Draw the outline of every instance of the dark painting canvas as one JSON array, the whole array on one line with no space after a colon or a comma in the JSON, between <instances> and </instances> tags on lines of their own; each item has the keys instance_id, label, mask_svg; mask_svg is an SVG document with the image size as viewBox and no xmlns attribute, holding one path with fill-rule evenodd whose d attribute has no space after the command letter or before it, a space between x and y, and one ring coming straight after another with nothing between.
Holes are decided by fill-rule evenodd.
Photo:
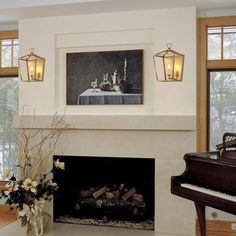
<instances>
[{"instance_id":1,"label":"dark painting canvas","mask_svg":"<svg viewBox=\"0 0 236 236\"><path fill-rule=\"evenodd\" d=\"M143 68L142 64L143 58L143 50L127 50L125 51L113 51L89 52L67 53L66 70L66 99L67 105L93 105L98 104L102 105L107 104L143 104L143 78L142 80Z\"/></svg>"}]
</instances>

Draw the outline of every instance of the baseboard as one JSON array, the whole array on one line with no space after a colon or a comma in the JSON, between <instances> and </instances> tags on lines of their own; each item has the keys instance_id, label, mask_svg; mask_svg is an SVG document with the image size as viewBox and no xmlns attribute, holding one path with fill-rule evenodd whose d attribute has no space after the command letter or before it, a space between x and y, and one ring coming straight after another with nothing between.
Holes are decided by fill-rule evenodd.
<instances>
[{"instance_id":1,"label":"baseboard","mask_svg":"<svg viewBox=\"0 0 236 236\"><path fill-rule=\"evenodd\" d=\"M235 223L236 225L236 222L232 221L226 221L210 220L206 220L206 236L236 236L236 230L232 230L231 225L232 227L232 223ZM200 236L200 233L198 220L196 220L196 236Z\"/></svg>"}]
</instances>

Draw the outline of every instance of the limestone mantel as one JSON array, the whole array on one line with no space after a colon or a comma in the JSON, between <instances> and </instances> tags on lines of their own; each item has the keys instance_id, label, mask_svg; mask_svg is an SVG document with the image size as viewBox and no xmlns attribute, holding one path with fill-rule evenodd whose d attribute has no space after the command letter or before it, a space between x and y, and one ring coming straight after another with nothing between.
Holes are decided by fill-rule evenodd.
<instances>
[{"instance_id":1,"label":"limestone mantel","mask_svg":"<svg viewBox=\"0 0 236 236\"><path fill-rule=\"evenodd\" d=\"M196 117L193 115L175 115L171 116L163 115L64 115L64 120L71 126L66 129L91 130L119 130L154 131L196 131ZM26 115L22 116L14 116L13 127L16 128L25 128L29 129L33 128L35 129L39 128L43 129L47 129L50 125L53 115ZM20 120L24 120L23 124Z\"/></svg>"},{"instance_id":2,"label":"limestone mantel","mask_svg":"<svg viewBox=\"0 0 236 236\"><path fill-rule=\"evenodd\" d=\"M65 120L71 126L62 132L55 155L95 156L120 157L147 157L155 158L155 231L160 232L179 234L194 235L195 213L192 203L170 194L170 180L171 176L180 174L185 168L185 164L183 160L184 153L196 151L196 116L187 116L177 115L173 116L141 115L65 115ZM48 129L51 120L53 116L24 116L24 123L23 128L20 124L21 116L15 117L13 124L15 128L38 129Z\"/></svg>"}]
</instances>

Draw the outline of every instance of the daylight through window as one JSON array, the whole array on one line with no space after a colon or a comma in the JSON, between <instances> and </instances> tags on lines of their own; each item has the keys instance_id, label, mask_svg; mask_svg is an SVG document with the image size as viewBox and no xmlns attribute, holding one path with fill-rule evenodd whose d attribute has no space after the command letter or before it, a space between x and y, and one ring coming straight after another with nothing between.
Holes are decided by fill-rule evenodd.
<instances>
[{"instance_id":1,"label":"daylight through window","mask_svg":"<svg viewBox=\"0 0 236 236\"><path fill-rule=\"evenodd\" d=\"M221 62L226 63L235 59L236 59L236 26L226 26L224 27L208 27L208 37L207 41L208 45L208 61L214 61L208 68L208 97L209 101L208 104L208 146L210 150L215 150L216 144L222 143L222 137L225 132L236 132L236 67L232 65L230 69L227 64L220 64Z\"/></svg>"},{"instance_id":2,"label":"daylight through window","mask_svg":"<svg viewBox=\"0 0 236 236\"><path fill-rule=\"evenodd\" d=\"M19 41L17 38L17 32L9 31L2 31L0 34L0 174L3 170L10 169L14 169L16 166L16 155L15 132L11 127L11 123L14 115L18 113L18 75L17 71L19 43ZM9 37L13 35L15 34L14 38ZM3 176L0 176L0 179L3 179Z\"/></svg>"}]
</instances>

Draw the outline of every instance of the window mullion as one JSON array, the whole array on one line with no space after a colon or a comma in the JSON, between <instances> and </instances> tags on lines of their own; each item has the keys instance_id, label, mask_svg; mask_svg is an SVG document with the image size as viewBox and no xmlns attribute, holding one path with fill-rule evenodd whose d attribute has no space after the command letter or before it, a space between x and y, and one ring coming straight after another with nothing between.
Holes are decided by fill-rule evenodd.
<instances>
[{"instance_id":1,"label":"window mullion","mask_svg":"<svg viewBox=\"0 0 236 236\"><path fill-rule=\"evenodd\" d=\"M0 40L0 69L2 66L2 40Z\"/></svg>"},{"instance_id":2,"label":"window mullion","mask_svg":"<svg viewBox=\"0 0 236 236\"><path fill-rule=\"evenodd\" d=\"M224 58L223 56L224 54L224 36L223 27L221 27L221 60L225 59Z\"/></svg>"},{"instance_id":3,"label":"window mullion","mask_svg":"<svg viewBox=\"0 0 236 236\"><path fill-rule=\"evenodd\" d=\"M14 46L13 42L13 38L11 41L11 67L13 67L13 44Z\"/></svg>"},{"instance_id":4,"label":"window mullion","mask_svg":"<svg viewBox=\"0 0 236 236\"><path fill-rule=\"evenodd\" d=\"M234 59L231 59L227 60L207 60L207 69L212 69L210 70L219 69L231 69L236 68L236 60Z\"/></svg>"}]
</instances>

